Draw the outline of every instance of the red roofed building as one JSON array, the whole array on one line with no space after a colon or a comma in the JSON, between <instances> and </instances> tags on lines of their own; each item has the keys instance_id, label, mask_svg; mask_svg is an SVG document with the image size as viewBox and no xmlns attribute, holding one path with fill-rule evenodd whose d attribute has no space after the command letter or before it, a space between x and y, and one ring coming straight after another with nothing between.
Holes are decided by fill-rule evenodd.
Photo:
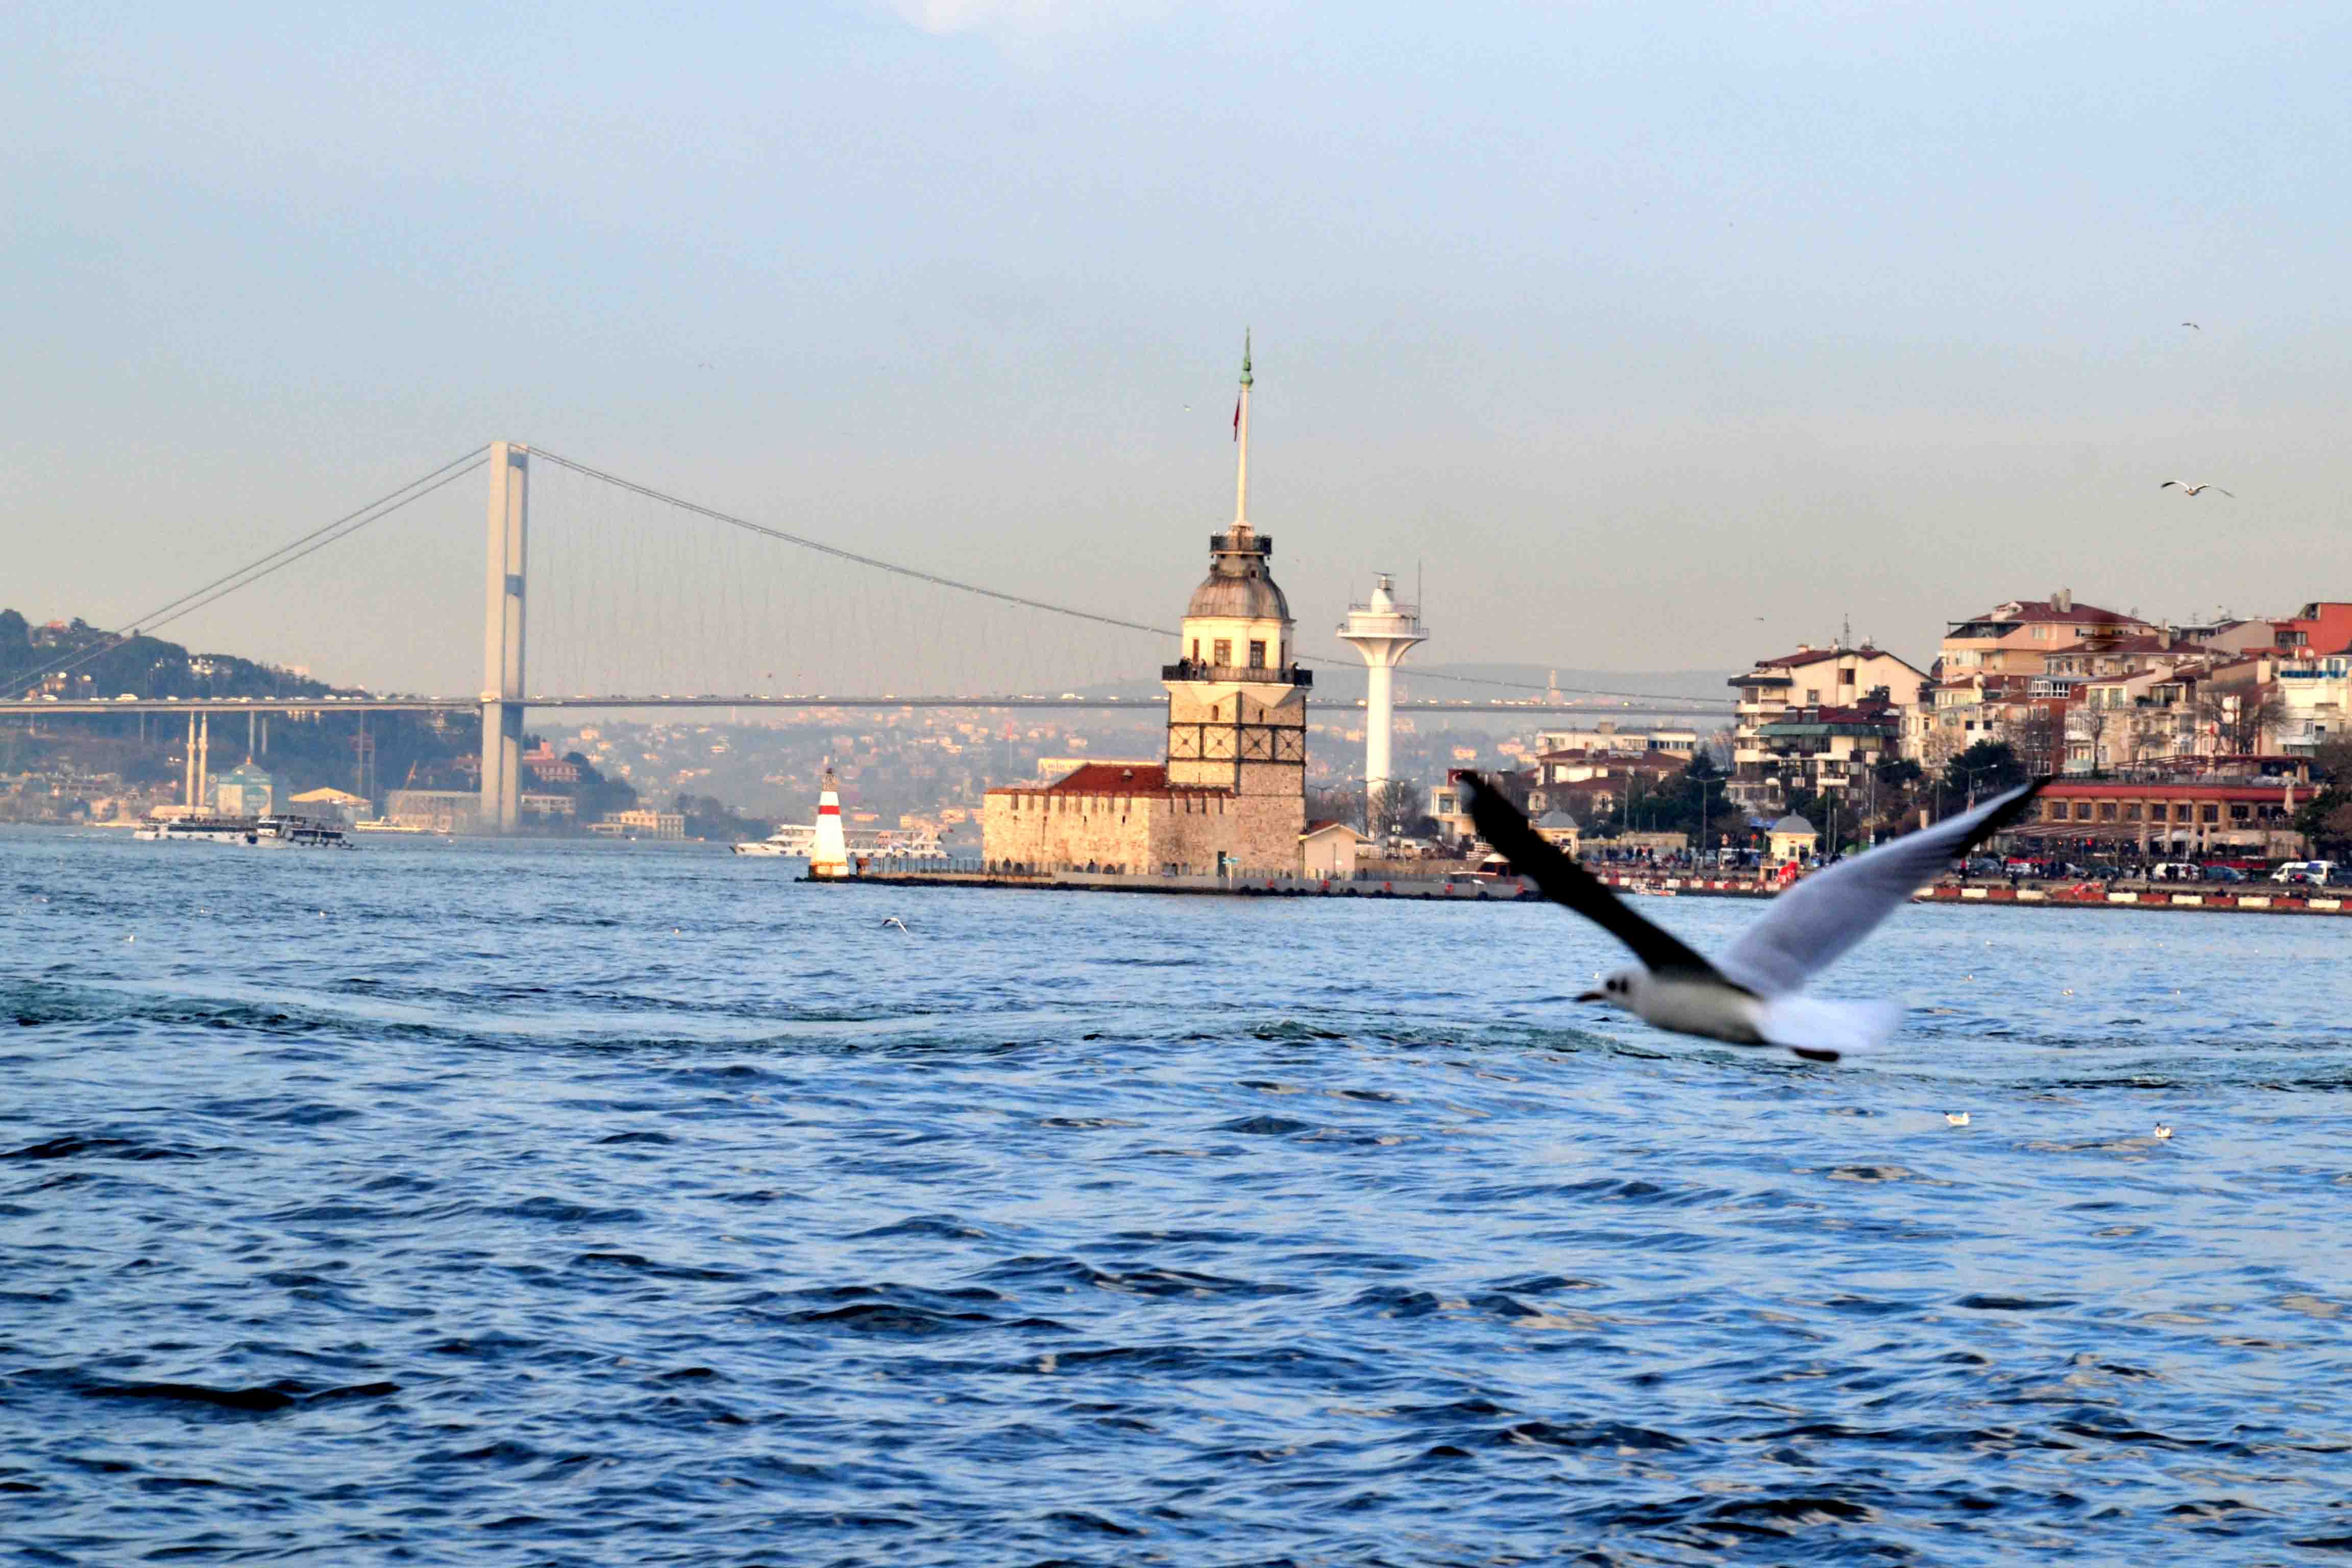
<instances>
[{"instance_id":1,"label":"red roofed building","mask_svg":"<svg viewBox=\"0 0 2352 1568\"><path fill-rule=\"evenodd\" d=\"M2270 781L2250 778L2241 782L2179 783L2139 781L2061 782L2047 785L2037 801L2035 816L2014 830L2014 836L2054 845L2117 847L2128 846L2144 852L2201 856L2229 849L2273 858L2294 858L2305 853L2305 842L2291 825L2298 805L2308 800L2311 786L2291 779Z\"/></svg>"},{"instance_id":2,"label":"red roofed building","mask_svg":"<svg viewBox=\"0 0 2352 1568\"><path fill-rule=\"evenodd\" d=\"M2122 637L2157 633L2160 628L2134 616L2076 602L2069 590L2061 589L2045 601L2018 600L1997 605L1981 615L1950 624L1939 651L1940 675L1945 679L1963 679L1977 674L2042 676L2048 674L2050 657L2088 642L2110 642Z\"/></svg>"},{"instance_id":3,"label":"red roofed building","mask_svg":"<svg viewBox=\"0 0 2352 1568\"><path fill-rule=\"evenodd\" d=\"M1783 752L1762 739L1763 731L1801 710L1843 708L1873 700L1899 710L1918 702L1928 676L1897 657L1865 644L1863 647L1801 647L1793 654L1759 660L1751 670L1728 681L1738 692L1732 771L1727 795L1735 803L1756 812L1777 813L1785 807Z\"/></svg>"}]
</instances>

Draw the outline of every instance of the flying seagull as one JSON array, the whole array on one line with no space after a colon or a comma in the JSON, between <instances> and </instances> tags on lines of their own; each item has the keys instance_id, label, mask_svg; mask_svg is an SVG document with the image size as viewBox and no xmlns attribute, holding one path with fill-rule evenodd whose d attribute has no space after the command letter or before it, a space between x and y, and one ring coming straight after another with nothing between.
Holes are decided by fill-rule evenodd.
<instances>
[{"instance_id":1,"label":"flying seagull","mask_svg":"<svg viewBox=\"0 0 2352 1568\"><path fill-rule=\"evenodd\" d=\"M907 932L908 929L901 918L895 916L889 916L884 918L880 923L883 928L896 927L903 932Z\"/></svg>"},{"instance_id":2,"label":"flying seagull","mask_svg":"<svg viewBox=\"0 0 2352 1568\"><path fill-rule=\"evenodd\" d=\"M1803 996L1800 990L1969 848L2015 821L2047 782L2046 778L2009 792L1968 813L1889 842L1796 884L1776 898L1769 910L1713 963L1636 913L1599 880L1533 832L1525 817L1479 775L1463 778L1471 815L1481 837L1549 898L1600 925L1631 949L1640 963L1609 975L1602 988L1576 998L1618 1005L1657 1027L1740 1045L1780 1047L1809 1061L1837 1061L1844 1053L1882 1044L1900 1022L1898 1003L1832 1001Z\"/></svg>"},{"instance_id":3,"label":"flying seagull","mask_svg":"<svg viewBox=\"0 0 2352 1568\"><path fill-rule=\"evenodd\" d=\"M2177 487L2182 489L2185 494L2192 498L2208 489L2215 489L2226 496L2233 497L2233 493L2208 482L2191 483L2176 479L2168 479L2160 483L2159 489Z\"/></svg>"},{"instance_id":4,"label":"flying seagull","mask_svg":"<svg viewBox=\"0 0 2352 1568\"><path fill-rule=\"evenodd\" d=\"M2185 327L2202 331L2200 324L2190 321L2185 321L2179 324Z\"/></svg>"}]
</instances>

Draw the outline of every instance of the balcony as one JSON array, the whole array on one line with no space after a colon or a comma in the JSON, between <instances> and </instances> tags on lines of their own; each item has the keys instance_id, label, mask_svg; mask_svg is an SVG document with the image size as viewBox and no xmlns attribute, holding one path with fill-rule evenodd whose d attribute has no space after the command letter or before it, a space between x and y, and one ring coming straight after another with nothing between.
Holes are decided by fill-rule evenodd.
<instances>
[{"instance_id":1,"label":"balcony","mask_svg":"<svg viewBox=\"0 0 2352 1568\"><path fill-rule=\"evenodd\" d=\"M1191 660L1181 660L1162 667L1161 679L1165 681L1184 681L1208 683L1240 683L1286 685L1300 688L1312 687L1312 672L1307 668L1220 665Z\"/></svg>"}]
</instances>

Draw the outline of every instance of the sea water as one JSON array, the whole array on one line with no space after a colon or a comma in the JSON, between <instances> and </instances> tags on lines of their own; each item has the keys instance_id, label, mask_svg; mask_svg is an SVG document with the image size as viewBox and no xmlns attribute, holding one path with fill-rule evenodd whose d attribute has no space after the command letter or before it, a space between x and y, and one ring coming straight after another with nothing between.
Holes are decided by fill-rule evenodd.
<instances>
[{"instance_id":1,"label":"sea water","mask_svg":"<svg viewBox=\"0 0 2352 1568\"><path fill-rule=\"evenodd\" d=\"M0 1561L562 1563L1307 1563L2277 1561L2352 1545L2351 920L1911 906L1831 973L1831 994L1908 996L1908 1026L1883 1056L1836 1068L1666 1037L1570 999L1623 955L1554 907L808 886L772 862L686 847L389 844L299 855L16 830L0 852ZM1637 901L1705 950L1728 941L1761 906L1688 898Z\"/></svg>"}]
</instances>

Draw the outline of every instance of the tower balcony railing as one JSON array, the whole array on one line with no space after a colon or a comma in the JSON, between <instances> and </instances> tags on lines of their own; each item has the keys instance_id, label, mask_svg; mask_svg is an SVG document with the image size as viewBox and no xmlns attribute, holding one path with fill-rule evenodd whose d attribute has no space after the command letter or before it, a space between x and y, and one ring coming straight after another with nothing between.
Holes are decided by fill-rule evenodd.
<instances>
[{"instance_id":1,"label":"tower balcony railing","mask_svg":"<svg viewBox=\"0 0 2352 1568\"><path fill-rule=\"evenodd\" d=\"M1161 679L1218 683L1278 684L1304 688L1312 687L1312 670L1296 667L1232 666L1185 659L1162 667Z\"/></svg>"}]
</instances>

